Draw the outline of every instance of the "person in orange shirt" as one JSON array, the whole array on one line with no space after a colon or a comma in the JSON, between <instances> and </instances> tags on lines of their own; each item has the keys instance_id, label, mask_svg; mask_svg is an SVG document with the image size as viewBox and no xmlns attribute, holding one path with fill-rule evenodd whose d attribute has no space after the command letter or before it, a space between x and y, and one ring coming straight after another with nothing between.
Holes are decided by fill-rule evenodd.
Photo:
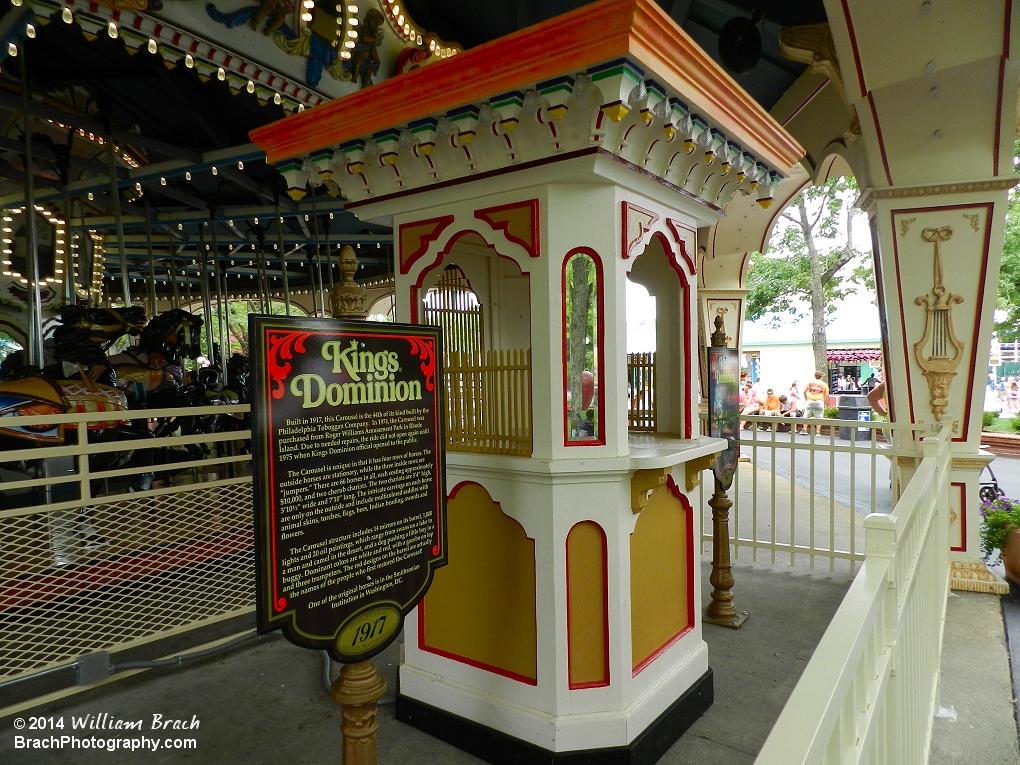
<instances>
[{"instance_id":1,"label":"person in orange shirt","mask_svg":"<svg viewBox=\"0 0 1020 765\"><path fill-rule=\"evenodd\" d=\"M766 397L763 414L766 416L781 416L781 402L779 397L775 396L773 389L768 389L766 393Z\"/></svg>"},{"instance_id":2,"label":"person in orange shirt","mask_svg":"<svg viewBox=\"0 0 1020 765\"><path fill-rule=\"evenodd\" d=\"M814 375L815 379L808 383L804 388L805 407L804 412L804 417L817 418L824 417L825 402L829 395L829 387L824 381L822 372L816 371ZM815 424L816 435L820 434L820 424ZM809 426L805 426L803 433L807 434Z\"/></svg>"}]
</instances>

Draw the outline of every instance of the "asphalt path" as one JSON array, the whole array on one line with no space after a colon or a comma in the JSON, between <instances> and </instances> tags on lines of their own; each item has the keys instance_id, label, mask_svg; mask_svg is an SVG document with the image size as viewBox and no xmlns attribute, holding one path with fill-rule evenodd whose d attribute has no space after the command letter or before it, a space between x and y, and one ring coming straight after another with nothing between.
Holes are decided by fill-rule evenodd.
<instances>
[{"instance_id":1,"label":"asphalt path","mask_svg":"<svg viewBox=\"0 0 1020 765\"><path fill-rule=\"evenodd\" d=\"M772 448L772 433L743 430L741 434L741 454L749 457L758 468L788 480L825 498L833 497L838 504L854 508L856 512L866 515L872 512L891 512L890 468L891 462L885 452L889 447L883 443L878 444L877 451L873 455L870 441L857 441L853 447L868 450L864 453L810 451L811 438L803 435L795 436L792 448L790 433L775 433L775 448ZM828 435L817 435L812 442L823 450L834 443ZM850 441L837 438L834 445L850 449ZM758 492L769 491L759 477ZM811 481L812 461L814 469L814 482ZM874 482L874 499L871 493ZM747 472L741 480L747 480Z\"/></svg>"},{"instance_id":2,"label":"asphalt path","mask_svg":"<svg viewBox=\"0 0 1020 765\"><path fill-rule=\"evenodd\" d=\"M891 511L890 458L882 452L888 449L888 444L878 443L876 455L871 454L871 441L857 441L854 446L867 452L853 454L853 501L851 505L851 454L842 452L814 451L814 484L810 481L812 453L808 448L809 438L802 435L796 436L791 449L789 433L775 433L776 448L770 447L772 434L743 430L741 434L741 453L750 457L756 466L779 477L793 481L800 486L826 498L833 496L836 502L864 514ZM982 475L982 481L992 480L992 473L1007 497L1020 498L1020 459L998 456ZM824 449L833 443L828 435L815 436L814 443ZM837 446L849 449L850 441L837 438L835 442ZM767 492L768 488L759 477L758 492ZM872 500L872 473L874 469L874 500ZM750 472L746 471L741 480L750 480Z\"/></svg>"}]
</instances>

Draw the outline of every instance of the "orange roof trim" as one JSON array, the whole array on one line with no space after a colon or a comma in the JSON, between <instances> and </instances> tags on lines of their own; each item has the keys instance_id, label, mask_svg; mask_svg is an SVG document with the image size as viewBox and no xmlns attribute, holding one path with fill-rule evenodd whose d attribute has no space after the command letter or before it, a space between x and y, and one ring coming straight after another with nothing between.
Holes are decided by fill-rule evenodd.
<instances>
[{"instance_id":1,"label":"orange roof trim","mask_svg":"<svg viewBox=\"0 0 1020 765\"><path fill-rule=\"evenodd\" d=\"M758 158L785 174L806 154L803 148L687 35L670 17L651 0L603 0L531 27L252 131L249 135L273 163L377 132L566 74L572 74L613 59L630 57L661 83L678 92L695 109Z\"/></svg>"}]
</instances>

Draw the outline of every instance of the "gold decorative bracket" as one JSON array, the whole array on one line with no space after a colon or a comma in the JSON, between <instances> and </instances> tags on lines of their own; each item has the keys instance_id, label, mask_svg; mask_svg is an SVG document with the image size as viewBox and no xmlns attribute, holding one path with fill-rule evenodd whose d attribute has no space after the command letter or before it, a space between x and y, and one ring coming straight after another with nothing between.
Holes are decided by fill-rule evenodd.
<instances>
[{"instance_id":1,"label":"gold decorative bracket","mask_svg":"<svg viewBox=\"0 0 1020 765\"><path fill-rule=\"evenodd\" d=\"M811 71L827 78L837 90L842 100L850 112L851 122L843 135L844 142L848 144L858 142L861 137L861 129L856 110L847 97L831 30L828 23L781 28L779 35L780 50L784 57L792 61L808 64Z\"/></svg>"},{"instance_id":2,"label":"gold decorative bracket","mask_svg":"<svg viewBox=\"0 0 1020 765\"><path fill-rule=\"evenodd\" d=\"M652 493L657 489L665 485L667 477L671 473L671 468L659 468L657 469L649 469L637 470L631 478L631 503L632 511L636 514L645 508L649 502Z\"/></svg>"},{"instance_id":3,"label":"gold decorative bracket","mask_svg":"<svg viewBox=\"0 0 1020 765\"><path fill-rule=\"evenodd\" d=\"M710 455L691 460L685 463L685 485L687 491L691 491L695 488L700 485L701 473L705 470L711 469L714 465L718 455Z\"/></svg>"}]
</instances>

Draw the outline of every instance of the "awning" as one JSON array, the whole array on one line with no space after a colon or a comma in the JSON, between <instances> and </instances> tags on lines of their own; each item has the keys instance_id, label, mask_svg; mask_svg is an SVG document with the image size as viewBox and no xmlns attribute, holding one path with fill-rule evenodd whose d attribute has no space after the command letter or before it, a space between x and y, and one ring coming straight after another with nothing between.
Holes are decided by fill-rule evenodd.
<instances>
[{"instance_id":1,"label":"awning","mask_svg":"<svg viewBox=\"0 0 1020 765\"><path fill-rule=\"evenodd\" d=\"M862 348L855 349L827 350L826 355L828 362L839 364L882 361L882 352L880 348Z\"/></svg>"}]
</instances>

